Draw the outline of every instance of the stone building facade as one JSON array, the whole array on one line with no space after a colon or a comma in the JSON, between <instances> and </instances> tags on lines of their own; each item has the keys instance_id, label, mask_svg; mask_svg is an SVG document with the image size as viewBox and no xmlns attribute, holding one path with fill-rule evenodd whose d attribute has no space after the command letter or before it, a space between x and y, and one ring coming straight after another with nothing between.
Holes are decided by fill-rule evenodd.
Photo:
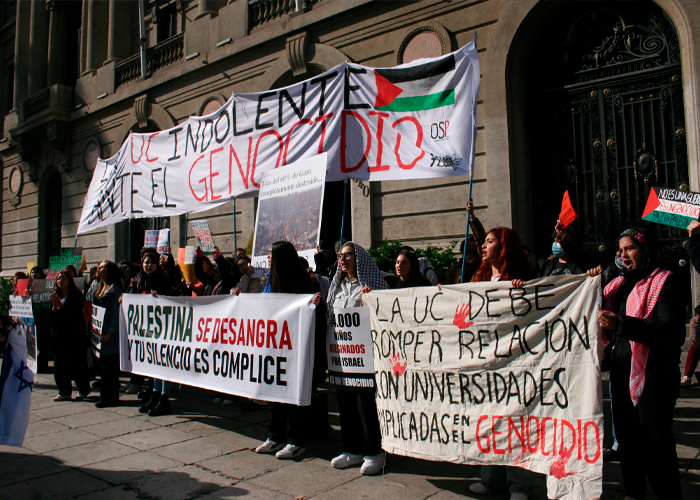
<instances>
[{"instance_id":1,"label":"stone building facade","mask_svg":"<svg viewBox=\"0 0 700 500\"><path fill-rule=\"evenodd\" d=\"M482 75L473 194L477 214L486 226L513 226L537 253L546 253L563 192L568 188L580 214L578 225L584 250L592 257L608 252L617 224L640 215L649 186L656 185L699 191L700 127L700 4L695 0L611 1L466 0L462 1L276 0L204 0L80 1L22 0L2 3L1 106L5 114L0 148L3 169L1 269L6 276L34 261L46 265L49 248L82 246L90 266L102 259L135 258L146 228L170 227L173 247L193 243L186 216L125 222L75 238L82 205L96 158L114 155L130 131L166 130L193 116L212 113L236 92L261 92L310 78L346 60L374 67L388 67L422 57L443 55L467 44L477 32ZM469 179L455 178L370 183L350 182L346 236L367 246L398 239L410 245L439 245L462 238ZM254 226L256 200L245 199L232 203L188 218L208 219L218 245L229 252L237 244L246 247ZM327 186L323 238L338 239L343 203L343 185ZM667 229L663 239L671 250L682 251L682 232Z\"/></svg>"}]
</instances>

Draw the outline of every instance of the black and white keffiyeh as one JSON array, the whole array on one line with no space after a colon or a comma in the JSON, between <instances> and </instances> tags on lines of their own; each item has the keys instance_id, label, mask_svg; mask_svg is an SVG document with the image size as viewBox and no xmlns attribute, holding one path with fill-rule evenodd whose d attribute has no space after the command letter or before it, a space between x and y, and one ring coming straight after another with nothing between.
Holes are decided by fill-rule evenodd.
<instances>
[{"instance_id":1,"label":"black and white keffiyeh","mask_svg":"<svg viewBox=\"0 0 700 500\"><path fill-rule=\"evenodd\" d=\"M368 253L363 247L356 243L349 241L342 244L345 245L352 243L355 248L355 257L357 276L362 287L368 286L375 290L389 289L388 285L382 276L380 270ZM329 311L332 309L336 294L340 284L341 277L344 273L338 263L337 270L329 289L327 302Z\"/></svg>"}]
</instances>

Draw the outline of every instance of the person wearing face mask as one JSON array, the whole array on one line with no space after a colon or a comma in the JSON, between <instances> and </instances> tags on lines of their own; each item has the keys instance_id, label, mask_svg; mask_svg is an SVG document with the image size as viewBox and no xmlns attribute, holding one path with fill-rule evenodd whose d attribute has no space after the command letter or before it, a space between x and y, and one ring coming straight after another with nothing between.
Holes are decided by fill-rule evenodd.
<instances>
[{"instance_id":1,"label":"person wearing face mask","mask_svg":"<svg viewBox=\"0 0 700 500\"><path fill-rule=\"evenodd\" d=\"M685 310L681 278L663 266L660 245L654 230L640 226L627 229L620 234L619 246L624 267L621 275L609 282L604 289L604 310L598 312L600 326L611 345L609 350L611 393L615 432L619 445L618 452L626 495L633 499L644 499L647 479L654 494L663 499L682 499L675 441L672 430L673 412L679 393L678 385L681 348L685 340ZM588 271L589 276L597 274L603 270L599 267Z\"/></svg>"},{"instance_id":2,"label":"person wearing face mask","mask_svg":"<svg viewBox=\"0 0 700 500\"><path fill-rule=\"evenodd\" d=\"M570 233L558 219L552 236L553 240L552 247L552 255L547 259L543 259L538 262L539 273L539 277L582 274L583 272L572 260L571 256L576 250L575 245Z\"/></svg>"}]
</instances>

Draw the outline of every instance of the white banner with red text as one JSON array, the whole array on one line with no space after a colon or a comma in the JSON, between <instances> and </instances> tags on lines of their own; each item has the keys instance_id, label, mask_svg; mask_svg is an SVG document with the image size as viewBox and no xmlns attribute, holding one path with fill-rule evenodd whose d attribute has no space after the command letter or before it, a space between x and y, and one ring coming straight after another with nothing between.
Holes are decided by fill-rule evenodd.
<instances>
[{"instance_id":1,"label":"white banner with red text","mask_svg":"<svg viewBox=\"0 0 700 500\"><path fill-rule=\"evenodd\" d=\"M237 94L211 115L190 118L172 129L149 133L131 133L113 158L98 160L83 206L78 234L131 218L158 217L205 211L236 197L257 196L262 173L324 152L328 153L328 182L346 179L371 180L395 180L442 177L468 174L473 168L476 137L476 105L480 82L479 62L475 43L471 42L458 51L433 59L422 59L391 68L373 68L350 63L343 63L318 76L284 88L257 93Z\"/></svg>"},{"instance_id":2,"label":"white banner with red text","mask_svg":"<svg viewBox=\"0 0 700 500\"><path fill-rule=\"evenodd\" d=\"M548 498L571 499L597 499L602 493L602 463L603 423L600 361L602 349L596 311L601 308L600 278L572 276L532 280L520 288L511 288L511 283L488 282L446 286L372 292L364 296L371 315L377 402L384 449L391 453L425 459L484 465L508 465L521 467L547 475Z\"/></svg>"},{"instance_id":3,"label":"white banner with red text","mask_svg":"<svg viewBox=\"0 0 700 500\"><path fill-rule=\"evenodd\" d=\"M262 400L309 406L311 399L311 377L313 365L315 306L309 302L313 295L289 294L253 294L200 297L155 297L148 295L124 294L120 314L120 332L121 370L229 394Z\"/></svg>"}]
</instances>

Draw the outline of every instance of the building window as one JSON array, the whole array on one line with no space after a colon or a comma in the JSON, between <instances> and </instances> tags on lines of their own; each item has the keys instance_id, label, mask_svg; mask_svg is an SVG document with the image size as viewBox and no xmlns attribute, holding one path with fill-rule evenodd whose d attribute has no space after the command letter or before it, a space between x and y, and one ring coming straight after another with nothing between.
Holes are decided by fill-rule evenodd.
<instances>
[{"instance_id":1,"label":"building window","mask_svg":"<svg viewBox=\"0 0 700 500\"><path fill-rule=\"evenodd\" d=\"M178 14L176 8L176 4L172 3L159 9L157 15L157 43L165 41L178 33Z\"/></svg>"},{"instance_id":2,"label":"building window","mask_svg":"<svg viewBox=\"0 0 700 500\"><path fill-rule=\"evenodd\" d=\"M52 249L60 249L62 244L61 232L62 226L62 183L61 176L59 172L54 171L50 176L45 185L46 187L45 205L43 213L42 235L43 243L43 259L45 264L48 264L48 256Z\"/></svg>"}]
</instances>

